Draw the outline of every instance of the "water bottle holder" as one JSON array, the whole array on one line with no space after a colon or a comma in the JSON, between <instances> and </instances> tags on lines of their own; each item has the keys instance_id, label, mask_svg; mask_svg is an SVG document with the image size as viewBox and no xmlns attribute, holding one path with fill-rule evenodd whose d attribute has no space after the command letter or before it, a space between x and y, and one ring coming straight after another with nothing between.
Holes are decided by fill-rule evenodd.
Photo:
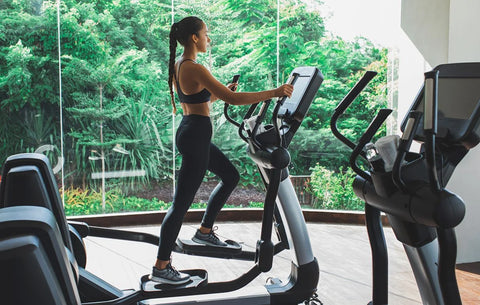
<instances>
[{"instance_id":1,"label":"water bottle holder","mask_svg":"<svg viewBox=\"0 0 480 305\"><path fill-rule=\"evenodd\" d=\"M401 167L401 176L407 188L411 187L412 189L416 188L420 184L429 183L427 168L425 157L423 154L408 152L405 157L404 163ZM384 197L388 197L399 190L393 181L392 176L392 171L387 172L372 172L371 175L373 184L378 195Z\"/></svg>"},{"instance_id":2,"label":"water bottle holder","mask_svg":"<svg viewBox=\"0 0 480 305\"><path fill-rule=\"evenodd\" d=\"M273 125L268 124L270 125L267 125L263 126L264 130L256 135L255 136L256 140L266 146L268 146L275 145L277 140L277 136L273 126Z\"/></svg>"}]
</instances>

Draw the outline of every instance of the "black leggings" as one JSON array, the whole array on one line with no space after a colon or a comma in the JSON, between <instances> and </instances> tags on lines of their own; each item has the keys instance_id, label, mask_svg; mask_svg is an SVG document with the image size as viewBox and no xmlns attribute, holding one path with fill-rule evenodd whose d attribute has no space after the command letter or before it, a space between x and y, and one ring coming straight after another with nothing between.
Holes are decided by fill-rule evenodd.
<instances>
[{"instance_id":1,"label":"black leggings","mask_svg":"<svg viewBox=\"0 0 480 305\"><path fill-rule=\"evenodd\" d=\"M194 115L184 116L177 130L176 137L177 147L182 156L182 161L172 206L167 213L161 227L159 247L158 251L157 258L165 261L169 260L183 221L184 216L192 203L195 195L205 175L207 169L211 172L220 177L221 181L214 190L210 196L204 216L201 225L207 228L212 228L217 215L236 186L239 180L239 173L233 165L228 159L215 145L211 143L212 129L210 118L206 116Z\"/></svg>"}]
</instances>

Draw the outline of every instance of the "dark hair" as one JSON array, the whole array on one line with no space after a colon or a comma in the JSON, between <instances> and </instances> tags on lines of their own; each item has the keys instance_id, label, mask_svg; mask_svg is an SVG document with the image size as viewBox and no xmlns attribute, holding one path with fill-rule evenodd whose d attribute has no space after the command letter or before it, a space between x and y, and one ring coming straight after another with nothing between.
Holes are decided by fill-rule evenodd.
<instances>
[{"instance_id":1,"label":"dark hair","mask_svg":"<svg viewBox=\"0 0 480 305\"><path fill-rule=\"evenodd\" d=\"M171 101L173 108L174 113L176 112L176 108L175 103L173 89L173 76L175 73L175 63L176 53L177 41L183 46L187 45L189 37L193 34L199 35L199 31L203 28L203 22L200 18L193 16L189 16L176 23L172 24L170 34L169 36L170 42L169 73L168 81L168 85L170 90Z\"/></svg>"}]
</instances>

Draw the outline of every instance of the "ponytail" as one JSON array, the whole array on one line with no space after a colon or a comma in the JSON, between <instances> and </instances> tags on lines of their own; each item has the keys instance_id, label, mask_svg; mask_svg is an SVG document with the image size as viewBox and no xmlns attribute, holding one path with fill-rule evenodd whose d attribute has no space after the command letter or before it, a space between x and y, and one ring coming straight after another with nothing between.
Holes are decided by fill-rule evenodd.
<instances>
[{"instance_id":1,"label":"ponytail","mask_svg":"<svg viewBox=\"0 0 480 305\"><path fill-rule=\"evenodd\" d=\"M177 110L176 108L174 95L173 88L173 77L175 73L175 64L176 52L177 42L176 33L178 29L178 25L179 24L175 23L171 26L171 29L169 37L169 47L170 51L169 64L169 71L168 84L170 92L171 102L173 109L173 113L175 114Z\"/></svg>"},{"instance_id":2,"label":"ponytail","mask_svg":"<svg viewBox=\"0 0 480 305\"><path fill-rule=\"evenodd\" d=\"M177 40L184 47L188 42L190 35L195 34L198 36L198 33L201 29L203 25L203 21L199 18L194 16L190 16L183 19L177 23L172 24L169 36L169 47L170 51L169 62L169 71L168 84L170 92L171 101L173 109L173 113L176 113L177 108L176 108L174 95L173 88L173 77L176 73L175 72L175 62L176 56Z\"/></svg>"}]
</instances>

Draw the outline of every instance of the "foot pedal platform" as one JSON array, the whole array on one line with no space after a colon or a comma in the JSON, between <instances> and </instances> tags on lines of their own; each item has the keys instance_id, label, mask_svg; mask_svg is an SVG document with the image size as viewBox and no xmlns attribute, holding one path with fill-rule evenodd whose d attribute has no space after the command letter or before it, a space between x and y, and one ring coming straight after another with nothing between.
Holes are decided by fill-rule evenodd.
<instances>
[{"instance_id":1,"label":"foot pedal platform","mask_svg":"<svg viewBox=\"0 0 480 305\"><path fill-rule=\"evenodd\" d=\"M193 241L188 239L177 239L175 251L181 253L193 255L208 256L212 257L225 258L232 258L242 253L242 249L241 245L236 242L232 240L225 240L225 243L227 243L227 246L214 246L202 244Z\"/></svg>"},{"instance_id":2,"label":"foot pedal platform","mask_svg":"<svg viewBox=\"0 0 480 305\"><path fill-rule=\"evenodd\" d=\"M190 280L183 284L177 285L167 284L163 284L149 280L149 275L145 275L141 277L141 281L140 285L142 291L149 292L153 292L170 290L183 289L189 288L202 287L208 284L208 274L206 270L200 269L193 269L189 270L183 270L179 271L190 275Z\"/></svg>"}]
</instances>

